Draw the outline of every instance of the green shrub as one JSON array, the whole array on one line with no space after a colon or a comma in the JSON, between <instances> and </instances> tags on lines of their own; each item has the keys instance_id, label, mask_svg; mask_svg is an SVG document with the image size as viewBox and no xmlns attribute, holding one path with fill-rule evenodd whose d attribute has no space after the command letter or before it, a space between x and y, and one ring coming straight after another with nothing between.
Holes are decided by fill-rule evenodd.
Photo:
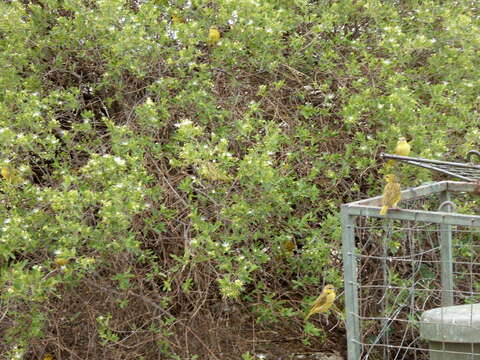
<instances>
[{"instance_id":1,"label":"green shrub","mask_svg":"<svg viewBox=\"0 0 480 360\"><path fill-rule=\"evenodd\" d=\"M226 354L250 354L251 344L244 342L254 321L267 341L281 337L297 338L298 346L318 348L329 345L328 334L309 323L304 333L303 314L326 281L342 288L338 208L344 202L378 194L381 190L379 152L392 149L399 134L409 137L416 156L455 159L478 145L479 33L478 9L475 1L401 1L358 0L178 1L59 0L13 1L0 2L0 165L18 173L18 180L0 182L0 337L0 353L6 358L38 358L47 351L57 355L111 359L188 358ZM405 188L432 179L428 171L403 167L401 180ZM207 45L208 29L216 25L223 36L215 47ZM184 20L172 21L172 14Z\"/></svg>"}]
</instances>

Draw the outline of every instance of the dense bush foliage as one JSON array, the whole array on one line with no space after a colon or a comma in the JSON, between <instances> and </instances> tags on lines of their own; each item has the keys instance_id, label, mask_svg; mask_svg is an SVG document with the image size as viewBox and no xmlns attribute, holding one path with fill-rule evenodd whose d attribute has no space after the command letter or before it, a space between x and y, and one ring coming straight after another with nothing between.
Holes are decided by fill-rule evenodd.
<instances>
[{"instance_id":1,"label":"dense bush foliage","mask_svg":"<svg viewBox=\"0 0 480 360\"><path fill-rule=\"evenodd\" d=\"M50 352L58 358L105 359L141 359L248 358L255 348L268 350L268 343L289 340L289 348L317 349L337 343L342 331L328 333L317 317L305 326L303 319L306 310L326 281L341 289L339 203L377 194L381 190L379 152L393 147L399 134L410 138L414 156L455 159L479 145L479 25L477 1L283 0L154 1L95 0L5 0L0 3L0 166L10 174L1 180L0 192L0 353L3 358L36 359ZM431 173L406 167L402 171L403 187L430 180ZM221 32L219 43L208 42L209 28L216 26Z\"/></svg>"}]
</instances>

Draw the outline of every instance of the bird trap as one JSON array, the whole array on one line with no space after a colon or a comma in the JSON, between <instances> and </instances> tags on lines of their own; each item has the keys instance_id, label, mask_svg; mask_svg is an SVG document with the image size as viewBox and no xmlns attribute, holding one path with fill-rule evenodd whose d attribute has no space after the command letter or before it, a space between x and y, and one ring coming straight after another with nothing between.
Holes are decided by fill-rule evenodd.
<instances>
[{"instance_id":1,"label":"bird trap","mask_svg":"<svg viewBox=\"0 0 480 360\"><path fill-rule=\"evenodd\" d=\"M461 205L463 212L479 212L475 200L477 183L443 181L402 191L402 199L397 209L390 209L385 216L380 215L381 196L342 205L341 213L345 290L345 301L348 355L348 360L369 359L373 360L480 359L480 305L474 303L480 303L480 216L456 212L456 205Z\"/></svg>"},{"instance_id":2,"label":"bird trap","mask_svg":"<svg viewBox=\"0 0 480 360\"><path fill-rule=\"evenodd\" d=\"M480 151L472 150L467 153L466 159L467 163L453 162L420 158L387 154L381 154L380 157L384 159L389 159L406 163L438 172L466 181L471 182L480 180L480 165L476 165L471 162L472 156L480 157Z\"/></svg>"}]
</instances>

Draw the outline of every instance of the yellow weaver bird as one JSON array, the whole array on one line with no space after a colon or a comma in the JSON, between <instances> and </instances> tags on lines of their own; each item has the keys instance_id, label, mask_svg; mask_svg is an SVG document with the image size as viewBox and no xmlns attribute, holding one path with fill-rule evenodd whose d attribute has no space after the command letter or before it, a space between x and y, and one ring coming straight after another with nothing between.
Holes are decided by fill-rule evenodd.
<instances>
[{"instance_id":1,"label":"yellow weaver bird","mask_svg":"<svg viewBox=\"0 0 480 360\"><path fill-rule=\"evenodd\" d=\"M382 200L382 207L380 211L380 215L386 215L389 208L395 208L401 199L401 192L400 185L397 181L395 174L387 174L384 178L387 183L384 189Z\"/></svg>"},{"instance_id":2,"label":"yellow weaver bird","mask_svg":"<svg viewBox=\"0 0 480 360\"><path fill-rule=\"evenodd\" d=\"M20 184L23 180L19 175L17 171L8 167L5 166L1 168L1 174L7 183L14 184Z\"/></svg>"},{"instance_id":3,"label":"yellow weaver bird","mask_svg":"<svg viewBox=\"0 0 480 360\"><path fill-rule=\"evenodd\" d=\"M56 258L55 258L54 262L56 266L61 267L67 265L69 262L69 260L65 258L58 257Z\"/></svg>"},{"instance_id":4,"label":"yellow weaver bird","mask_svg":"<svg viewBox=\"0 0 480 360\"><path fill-rule=\"evenodd\" d=\"M407 156L410 154L411 148L410 143L409 145L405 137L399 137L397 144L394 151L396 155L403 156ZM388 163L389 166L393 165L396 162L393 160L389 160Z\"/></svg>"},{"instance_id":5,"label":"yellow weaver bird","mask_svg":"<svg viewBox=\"0 0 480 360\"><path fill-rule=\"evenodd\" d=\"M329 284L325 286L319 296L315 301L313 305L305 318L305 322L312 315L317 313L326 312L330 309L333 304L335 300L336 296L335 290L333 286Z\"/></svg>"},{"instance_id":6,"label":"yellow weaver bird","mask_svg":"<svg viewBox=\"0 0 480 360\"><path fill-rule=\"evenodd\" d=\"M230 176L215 165L215 163L214 163L206 161L205 162L201 164L198 171L201 176L207 179L215 181L222 181L227 182L232 180Z\"/></svg>"},{"instance_id":7,"label":"yellow weaver bird","mask_svg":"<svg viewBox=\"0 0 480 360\"><path fill-rule=\"evenodd\" d=\"M11 173L8 167L2 167L1 170L1 174L3 178L7 180L11 177Z\"/></svg>"},{"instance_id":8,"label":"yellow weaver bird","mask_svg":"<svg viewBox=\"0 0 480 360\"><path fill-rule=\"evenodd\" d=\"M216 45L219 40L221 36L220 31L215 27L211 27L209 30L208 40L208 44L211 46Z\"/></svg>"},{"instance_id":9,"label":"yellow weaver bird","mask_svg":"<svg viewBox=\"0 0 480 360\"><path fill-rule=\"evenodd\" d=\"M180 15L179 15L175 13L171 16L173 24L185 23L184 17L183 19Z\"/></svg>"},{"instance_id":10,"label":"yellow weaver bird","mask_svg":"<svg viewBox=\"0 0 480 360\"><path fill-rule=\"evenodd\" d=\"M282 242L282 247L284 251L288 254L292 254L296 248L296 245L294 241L290 239L288 239L288 240L283 243Z\"/></svg>"},{"instance_id":11,"label":"yellow weaver bird","mask_svg":"<svg viewBox=\"0 0 480 360\"><path fill-rule=\"evenodd\" d=\"M407 156L410 154L411 148L410 143L409 145L405 137L400 137L398 140L395 150L395 154L401 156Z\"/></svg>"}]
</instances>

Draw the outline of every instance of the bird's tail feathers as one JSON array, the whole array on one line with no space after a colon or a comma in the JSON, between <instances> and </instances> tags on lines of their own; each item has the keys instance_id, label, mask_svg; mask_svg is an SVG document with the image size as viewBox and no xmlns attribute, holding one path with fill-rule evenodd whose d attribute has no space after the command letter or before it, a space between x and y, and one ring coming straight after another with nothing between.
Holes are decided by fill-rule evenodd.
<instances>
[{"instance_id":1,"label":"bird's tail feathers","mask_svg":"<svg viewBox=\"0 0 480 360\"><path fill-rule=\"evenodd\" d=\"M380 215L386 215L388 210L388 207L389 206L386 205L382 206L382 207L380 211Z\"/></svg>"}]
</instances>

